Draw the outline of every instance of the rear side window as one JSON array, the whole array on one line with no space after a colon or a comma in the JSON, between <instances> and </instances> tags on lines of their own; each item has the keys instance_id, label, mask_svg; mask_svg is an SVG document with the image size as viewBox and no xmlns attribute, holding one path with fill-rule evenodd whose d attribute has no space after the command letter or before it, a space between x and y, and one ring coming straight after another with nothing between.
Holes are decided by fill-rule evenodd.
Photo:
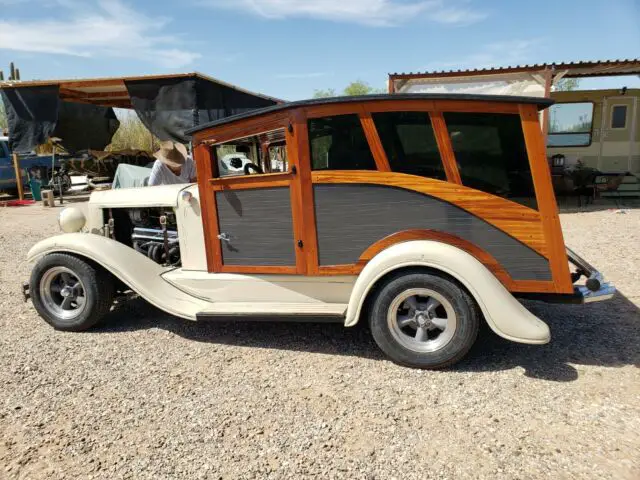
<instances>
[{"instance_id":1,"label":"rear side window","mask_svg":"<svg viewBox=\"0 0 640 480\"><path fill-rule=\"evenodd\" d=\"M445 113L444 116L457 162L463 185L509 199L537 210L534 187L519 115L507 114L473 113Z\"/></svg>"},{"instance_id":2,"label":"rear side window","mask_svg":"<svg viewBox=\"0 0 640 480\"><path fill-rule=\"evenodd\" d=\"M376 165L359 118L357 114L347 114L308 120L308 123L312 170L376 170Z\"/></svg>"},{"instance_id":3,"label":"rear side window","mask_svg":"<svg viewBox=\"0 0 640 480\"><path fill-rule=\"evenodd\" d=\"M372 116L392 171L437 179L446 180L446 176L433 130L428 113L422 112L385 112L383 113L373 113Z\"/></svg>"}]
</instances>

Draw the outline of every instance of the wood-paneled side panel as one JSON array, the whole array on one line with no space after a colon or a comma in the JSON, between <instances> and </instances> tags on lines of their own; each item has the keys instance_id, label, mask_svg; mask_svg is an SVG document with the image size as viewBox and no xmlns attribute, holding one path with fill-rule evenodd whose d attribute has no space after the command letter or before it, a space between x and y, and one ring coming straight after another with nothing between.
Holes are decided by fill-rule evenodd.
<instances>
[{"instance_id":1,"label":"wood-paneled side panel","mask_svg":"<svg viewBox=\"0 0 640 480\"><path fill-rule=\"evenodd\" d=\"M219 234L215 199L213 190L209 187L209 181L216 173L214 170L216 162L210 146L203 144L199 144L194 149L194 159L196 163L199 194L203 227L207 265L209 273L220 271L221 267L221 254L219 242L217 235Z\"/></svg>"},{"instance_id":2,"label":"wood-paneled side panel","mask_svg":"<svg viewBox=\"0 0 640 480\"><path fill-rule=\"evenodd\" d=\"M541 132L536 105L520 105L520 112L524 136L539 209L542 223L547 253L557 293L572 293L573 289L562 231L558 213L558 209L552 185L551 176L546 155L546 150Z\"/></svg>"},{"instance_id":3,"label":"wood-paneled side panel","mask_svg":"<svg viewBox=\"0 0 640 480\"><path fill-rule=\"evenodd\" d=\"M518 240L543 256L547 257L547 246L540 216L538 212L508 200L466 187L443 181L399 173L363 171L320 171L312 173L313 183L369 184L391 186L426 194L453 204L469 212Z\"/></svg>"}]
</instances>

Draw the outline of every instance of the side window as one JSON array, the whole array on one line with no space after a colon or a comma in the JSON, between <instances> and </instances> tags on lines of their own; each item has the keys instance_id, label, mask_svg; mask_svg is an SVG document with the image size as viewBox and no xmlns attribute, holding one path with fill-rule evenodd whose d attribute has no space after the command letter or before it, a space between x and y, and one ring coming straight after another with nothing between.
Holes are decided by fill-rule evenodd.
<instances>
[{"instance_id":1,"label":"side window","mask_svg":"<svg viewBox=\"0 0 640 480\"><path fill-rule=\"evenodd\" d=\"M428 112L386 112L384 113L373 113L372 117L379 135L392 171L437 179L446 180L446 176Z\"/></svg>"},{"instance_id":2,"label":"side window","mask_svg":"<svg viewBox=\"0 0 640 480\"><path fill-rule=\"evenodd\" d=\"M359 118L357 114L347 114L308 120L309 138L312 170L376 170L376 165Z\"/></svg>"},{"instance_id":3,"label":"side window","mask_svg":"<svg viewBox=\"0 0 640 480\"><path fill-rule=\"evenodd\" d=\"M286 154L286 145L284 128L274 131L243 138L220 144L215 145L215 157L217 161L218 175L221 178L232 176L253 175L257 174L287 172L289 167Z\"/></svg>"},{"instance_id":4,"label":"side window","mask_svg":"<svg viewBox=\"0 0 640 480\"><path fill-rule=\"evenodd\" d=\"M473 113L445 113L444 116L451 139L463 185L512 200L537 210L534 187L519 115L507 114Z\"/></svg>"},{"instance_id":5,"label":"side window","mask_svg":"<svg viewBox=\"0 0 640 480\"><path fill-rule=\"evenodd\" d=\"M611 111L611 129L625 129L626 127L627 105L613 105Z\"/></svg>"}]
</instances>

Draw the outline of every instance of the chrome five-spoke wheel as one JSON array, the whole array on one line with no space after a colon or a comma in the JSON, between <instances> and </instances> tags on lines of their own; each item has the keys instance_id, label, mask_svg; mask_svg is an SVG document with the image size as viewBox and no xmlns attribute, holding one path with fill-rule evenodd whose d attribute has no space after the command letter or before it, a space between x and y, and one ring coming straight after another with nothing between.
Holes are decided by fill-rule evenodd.
<instances>
[{"instance_id":1,"label":"chrome five-spoke wheel","mask_svg":"<svg viewBox=\"0 0 640 480\"><path fill-rule=\"evenodd\" d=\"M57 329L69 331L79 331L88 329L97 323L111 308L114 292L114 281L112 276L99 266L88 260L64 253L53 253L44 256L36 264L32 272L29 287L33 304L40 315L45 321Z\"/></svg>"},{"instance_id":2,"label":"chrome five-spoke wheel","mask_svg":"<svg viewBox=\"0 0 640 480\"><path fill-rule=\"evenodd\" d=\"M411 288L396 297L389 307L387 318L390 331L397 341L408 349L418 352L433 352L445 346L453 337L457 324L457 316L451 303L440 294L432 290L424 288Z\"/></svg>"},{"instance_id":3,"label":"chrome five-spoke wheel","mask_svg":"<svg viewBox=\"0 0 640 480\"><path fill-rule=\"evenodd\" d=\"M43 305L49 312L63 320L72 320L81 315L86 307L86 299L84 286L76 274L68 268L63 266L55 266L45 272L42 276L40 282L40 294L43 301Z\"/></svg>"},{"instance_id":4,"label":"chrome five-spoke wheel","mask_svg":"<svg viewBox=\"0 0 640 480\"><path fill-rule=\"evenodd\" d=\"M399 272L388 277L377 289L371 305L369 322L372 334L377 344L391 359L400 364L414 367L435 369L451 365L459 360L468 352L477 337L480 315L475 301L463 287L452 278L438 272L418 270Z\"/></svg>"}]
</instances>

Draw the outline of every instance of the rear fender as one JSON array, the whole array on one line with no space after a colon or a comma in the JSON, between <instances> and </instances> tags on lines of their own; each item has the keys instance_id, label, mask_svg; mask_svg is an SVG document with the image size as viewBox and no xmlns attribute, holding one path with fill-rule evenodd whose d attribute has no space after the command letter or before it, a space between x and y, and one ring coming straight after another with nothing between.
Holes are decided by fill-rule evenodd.
<instances>
[{"instance_id":1,"label":"rear fender","mask_svg":"<svg viewBox=\"0 0 640 480\"><path fill-rule=\"evenodd\" d=\"M501 337L517 342L532 344L544 344L550 340L550 332L548 326L522 306L490 271L472 255L460 249L444 243L432 241L408 241L387 248L373 258L361 272L353 288L346 315L345 326L351 326L357 323L368 294L380 279L385 275L399 269L409 267L426 267L441 271L453 277L463 284L478 304L490 328Z\"/></svg>"},{"instance_id":2,"label":"rear fender","mask_svg":"<svg viewBox=\"0 0 640 480\"><path fill-rule=\"evenodd\" d=\"M184 318L195 320L197 312L204 310L207 302L187 294L173 286L162 278L162 274L172 269L172 267L164 267L147 258L126 245L101 235L82 233L71 233L51 237L40 242L33 246L28 253L27 258L29 262L36 261L45 255L53 253L69 253L86 258L100 265L153 305L171 314Z\"/></svg>"}]
</instances>

